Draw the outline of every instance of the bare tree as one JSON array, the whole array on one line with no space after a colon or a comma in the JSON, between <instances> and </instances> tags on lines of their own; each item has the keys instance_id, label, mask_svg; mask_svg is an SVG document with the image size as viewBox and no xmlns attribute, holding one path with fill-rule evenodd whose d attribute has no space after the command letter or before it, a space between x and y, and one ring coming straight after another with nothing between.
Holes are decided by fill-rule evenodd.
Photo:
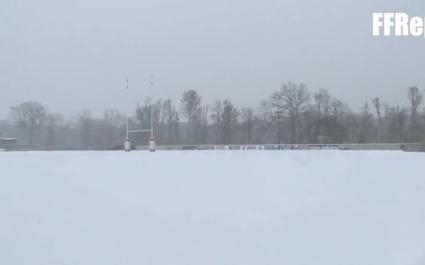
<instances>
[{"instance_id":1,"label":"bare tree","mask_svg":"<svg viewBox=\"0 0 425 265\"><path fill-rule=\"evenodd\" d=\"M254 125L254 110L251 108L246 107L241 109L241 118L244 136L244 142L247 144L251 144L252 142L252 137Z\"/></svg>"},{"instance_id":2,"label":"bare tree","mask_svg":"<svg viewBox=\"0 0 425 265\"><path fill-rule=\"evenodd\" d=\"M382 142L383 134L383 123L381 111L381 105L380 98L378 97L376 97L372 99L372 102L375 108L376 115L378 120L378 138L379 142Z\"/></svg>"},{"instance_id":3,"label":"bare tree","mask_svg":"<svg viewBox=\"0 0 425 265\"><path fill-rule=\"evenodd\" d=\"M168 99L164 101L163 106L163 113L164 119L166 124L167 138L166 142L170 144L176 144L179 139L179 115L170 99Z\"/></svg>"},{"instance_id":4,"label":"bare tree","mask_svg":"<svg viewBox=\"0 0 425 265\"><path fill-rule=\"evenodd\" d=\"M222 128L223 142L224 144L228 144L231 142L232 132L238 122L239 113L237 109L233 106L232 102L228 100L224 100L226 101L223 101L223 111L221 115L222 124L223 124Z\"/></svg>"},{"instance_id":5,"label":"bare tree","mask_svg":"<svg viewBox=\"0 0 425 265\"><path fill-rule=\"evenodd\" d=\"M366 143L370 141L372 137L372 132L373 124L372 115L370 112L369 104L367 102L362 106L359 122L359 135L358 142L362 143Z\"/></svg>"},{"instance_id":6,"label":"bare tree","mask_svg":"<svg viewBox=\"0 0 425 265\"><path fill-rule=\"evenodd\" d=\"M25 102L20 104L16 106L12 106L10 109L10 114L11 118L15 120L19 125L22 129L26 131L28 135L28 139L30 144L34 144L37 137L38 137L47 114L46 108L41 104L37 102L29 101L31 102Z\"/></svg>"},{"instance_id":7,"label":"bare tree","mask_svg":"<svg viewBox=\"0 0 425 265\"><path fill-rule=\"evenodd\" d=\"M385 111L386 127L387 137L390 142L401 142L406 140L406 129L408 121L408 113L406 109L399 106L385 106Z\"/></svg>"},{"instance_id":8,"label":"bare tree","mask_svg":"<svg viewBox=\"0 0 425 265\"><path fill-rule=\"evenodd\" d=\"M114 127L118 127L123 124L124 120L125 122L125 117L119 111L115 109L106 109L104 112L104 121L108 123L110 125Z\"/></svg>"},{"instance_id":9,"label":"bare tree","mask_svg":"<svg viewBox=\"0 0 425 265\"><path fill-rule=\"evenodd\" d=\"M331 112L332 108L332 98L327 90L323 89L318 89L320 90L313 95L313 103L308 112L306 113L305 118L308 124L307 127L309 138L313 143L322 142L326 142L328 137L325 133L331 131L326 127L331 124L330 119Z\"/></svg>"},{"instance_id":10,"label":"bare tree","mask_svg":"<svg viewBox=\"0 0 425 265\"><path fill-rule=\"evenodd\" d=\"M328 91L324 89L319 89L319 91L313 95L315 111L318 114L319 118L321 118L323 114L325 116L329 115L331 108L331 99L332 99Z\"/></svg>"},{"instance_id":11,"label":"bare tree","mask_svg":"<svg viewBox=\"0 0 425 265\"><path fill-rule=\"evenodd\" d=\"M408 97L410 102L411 112L411 126L414 127L418 124L417 123L418 109L421 103L422 103L423 95L419 90L418 87L410 87L408 90Z\"/></svg>"},{"instance_id":12,"label":"bare tree","mask_svg":"<svg viewBox=\"0 0 425 265\"><path fill-rule=\"evenodd\" d=\"M214 125L215 135L216 137L215 142L216 144L220 144L221 142L221 132L220 127L221 129L222 120L221 116L223 111L223 106L222 101L218 100L216 101L215 101L213 106L212 109L211 119Z\"/></svg>"},{"instance_id":13,"label":"bare tree","mask_svg":"<svg viewBox=\"0 0 425 265\"><path fill-rule=\"evenodd\" d=\"M79 115L77 123L77 128L79 139L79 145L81 149L87 150L91 149L95 149L96 143L94 140L95 134L95 122L93 117L90 111L86 110Z\"/></svg>"},{"instance_id":14,"label":"bare tree","mask_svg":"<svg viewBox=\"0 0 425 265\"><path fill-rule=\"evenodd\" d=\"M117 110L113 109L108 109L104 111L103 121L104 125L101 132L98 132L103 135L105 139L104 138L105 143L104 144L106 148L111 148L120 144L124 138L124 130L123 132L126 117Z\"/></svg>"},{"instance_id":15,"label":"bare tree","mask_svg":"<svg viewBox=\"0 0 425 265\"><path fill-rule=\"evenodd\" d=\"M208 125L209 125L208 121L209 113L209 109L210 109L208 105L204 106L203 105L200 109L200 140L202 144L206 144L208 140Z\"/></svg>"},{"instance_id":16,"label":"bare tree","mask_svg":"<svg viewBox=\"0 0 425 265\"><path fill-rule=\"evenodd\" d=\"M183 93L183 94L181 102L183 115L187 118L187 143L189 143L193 142L196 137L195 136L195 123L198 117L197 116L200 112L201 98L195 90L188 90Z\"/></svg>"},{"instance_id":17,"label":"bare tree","mask_svg":"<svg viewBox=\"0 0 425 265\"><path fill-rule=\"evenodd\" d=\"M345 114L349 111L349 108L341 101L337 99L333 99L331 103L332 115L336 118L341 120Z\"/></svg>"},{"instance_id":18,"label":"bare tree","mask_svg":"<svg viewBox=\"0 0 425 265\"><path fill-rule=\"evenodd\" d=\"M265 132L272 131L272 138L274 138L277 144L282 142L282 125L284 117L283 116L284 114L282 110L275 107L271 101L261 101L259 109L259 118L261 122L261 126L258 128L262 133L261 137L256 140L264 140L265 136Z\"/></svg>"},{"instance_id":19,"label":"bare tree","mask_svg":"<svg viewBox=\"0 0 425 265\"><path fill-rule=\"evenodd\" d=\"M299 119L300 112L304 110L304 106L305 107L309 100L309 93L307 89L304 84L295 84L290 82L282 87L279 91L276 92L272 95L271 100L273 107L278 111L282 111L287 114L290 122L291 132L291 142L294 143L297 141L297 130Z\"/></svg>"},{"instance_id":20,"label":"bare tree","mask_svg":"<svg viewBox=\"0 0 425 265\"><path fill-rule=\"evenodd\" d=\"M64 120L63 116L60 114L47 114L45 121L46 137L46 148L49 149L56 149L60 146L59 139L59 128L64 126L65 121Z\"/></svg>"}]
</instances>

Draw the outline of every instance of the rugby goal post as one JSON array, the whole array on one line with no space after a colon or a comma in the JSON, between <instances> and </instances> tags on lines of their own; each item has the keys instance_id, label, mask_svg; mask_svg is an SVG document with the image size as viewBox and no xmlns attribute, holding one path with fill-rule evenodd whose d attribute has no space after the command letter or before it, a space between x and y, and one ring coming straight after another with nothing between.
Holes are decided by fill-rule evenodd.
<instances>
[{"instance_id":1,"label":"rugby goal post","mask_svg":"<svg viewBox=\"0 0 425 265\"><path fill-rule=\"evenodd\" d=\"M156 144L153 131L153 120L152 109L151 107L150 129L134 129L130 130L129 127L129 119L127 116L126 123L126 139L124 143L124 151L129 152L131 151L131 142L129 138L129 134L132 133L150 133L149 144L149 151L151 152L155 152L156 148Z\"/></svg>"}]
</instances>

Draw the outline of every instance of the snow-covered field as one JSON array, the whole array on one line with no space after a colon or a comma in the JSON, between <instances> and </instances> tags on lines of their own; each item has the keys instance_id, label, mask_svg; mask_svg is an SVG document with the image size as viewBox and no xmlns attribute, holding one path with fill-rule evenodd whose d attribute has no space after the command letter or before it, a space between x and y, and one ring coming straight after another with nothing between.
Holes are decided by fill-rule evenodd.
<instances>
[{"instance_id":1,"label":"snow-covered field","mask_svg":"<svg viewBox=\"0 0 425 265\"><path fill-rule=\"evenodd\" d=\"M0 264L15 265L139 265L159 264L204 265L208 264L231 265L245 264L338 265L425 265L425 154L394 152L304 151L197 151L177 152L150 152L27 152L17 153L0 152Z\"/></svg>"}]
</instances>

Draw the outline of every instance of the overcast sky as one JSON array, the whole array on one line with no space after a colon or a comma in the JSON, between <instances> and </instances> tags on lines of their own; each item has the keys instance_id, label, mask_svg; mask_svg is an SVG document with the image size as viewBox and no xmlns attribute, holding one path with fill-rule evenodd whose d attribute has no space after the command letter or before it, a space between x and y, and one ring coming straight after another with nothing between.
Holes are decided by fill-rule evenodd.
<instances>
[{"instance_id":1,"label":"overcast sky","mask_svg":"<svg viewBox=\"0 0 425 265\"><path fill-rule=\"evenodd\" d=\"M197 89L207 104L226 97L239 106L246 105L256 107L259 101L266 98L287 81L303 82L312 90L324 88L355 108L378 94L385 102L405 104L407 87L415 85L425 89L425 38L372 38L371 12L376 11L402 11L425 17L425 2L421 0L319 0L315 1L291 0L213 0L209 1L193 0L178 1L168 0L71 0L67 1L55 0L0 0L0 119L7 118L9 106L28 100L37 100L48 106L49 111L69 114L88 109L99 113L105 108L118 108L127 113L146 97L180 99L181 92L188 89ZM150 89L149 77L152 72L155 76L155 85ZM125 91L125 81L129 79L129 91Z\"/></svg>"}]
</instances>

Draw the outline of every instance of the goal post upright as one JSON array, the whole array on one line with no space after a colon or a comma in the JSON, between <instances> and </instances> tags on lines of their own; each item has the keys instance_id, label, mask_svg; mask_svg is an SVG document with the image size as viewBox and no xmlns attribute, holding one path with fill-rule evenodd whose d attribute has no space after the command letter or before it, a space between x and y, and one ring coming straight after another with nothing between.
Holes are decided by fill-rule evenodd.
<instances>
[{"instance_id":1,"label":"goal post upright","mask_svg":"<svg viewBox=\"0 0 425 265\"><path fill-rule=\"evenodd\" d=\"M127 115L125 115L125 120L126 118L125 124L125 128L126 132L125 133L124 150L126 152L130 152L131 150L131 143L129 137L129 116ZM129 87L128 82L128 77L126 80L126 91L128 92Z\"/></svg>"},{"instance_id":2,"label":"goal post upright","mask_svg":"<svg viewBox=\"0 0 425 265\"><path fill-rule=\"evenodd\" d=\"M152 104L150 104L150 127L151 125L150 132L149 147L149 151L151 152L155 152L156 148L156 144L153 131L153 115Z\"/></svg>"},{"instance_id":3,"label":"goal post upright","mask_svg":"<svg viewBox=\"0 0 425 265\"><path fill-rule=\"evenodd\" d=\"M150 128L151 130L149 142L149 151L151 152L155 152L156 148L156 144L154 136L153 127L153 115L152 102L150 102ZM153 93L154 81L154 75L155 74L151 73L150 78L150 85L151 93Z\"/></svg>"}]
</instances>

